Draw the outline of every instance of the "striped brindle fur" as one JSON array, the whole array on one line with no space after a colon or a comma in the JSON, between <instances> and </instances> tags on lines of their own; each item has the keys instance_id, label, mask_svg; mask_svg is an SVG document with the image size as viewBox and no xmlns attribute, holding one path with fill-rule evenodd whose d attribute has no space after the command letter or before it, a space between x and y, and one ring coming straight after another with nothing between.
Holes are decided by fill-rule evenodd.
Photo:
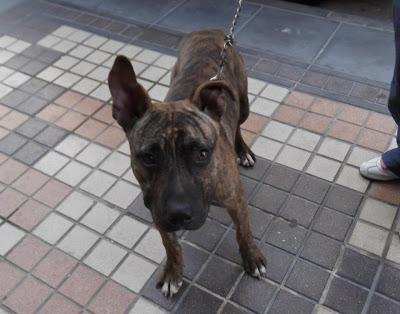
<instances>
[{"instance_id":1,"label":"striped brindle fur","mask_svg":"<svg viewBox=\"0 0 400 314\"><path fill-rule=\"evenodd\" d=\"M109 75L109 85L113 100L113 116L127 134L131 152L131 167L142 189L145 206L151 211L154 222L160 233L167 255L167 261L158 285L166 296L171 296L177 292L182 283L183 264L181 248L174 232L180 229L192 230L200 228L205 222L210 205L214 204L227 209L236 227L237 239L245 270L254 276L259 277L265 273L265 260L253 240L249 224L248 209L239 173L238 162L243 166L253 166L255 159L254 155L245 143L240 132L240 125L247 119L249 112L247 93L247 78L243 61L235 47L229 48L223 75L223 80L215 81L208 80L218 71L219 54L224 42L224 33L219 30L209 30L188 34L181 44L178 59L172 71L170 88L164 102L153 102L143 87L138 83L130 61L124 56L117 57Z\"/></svg>"}]
</instances>

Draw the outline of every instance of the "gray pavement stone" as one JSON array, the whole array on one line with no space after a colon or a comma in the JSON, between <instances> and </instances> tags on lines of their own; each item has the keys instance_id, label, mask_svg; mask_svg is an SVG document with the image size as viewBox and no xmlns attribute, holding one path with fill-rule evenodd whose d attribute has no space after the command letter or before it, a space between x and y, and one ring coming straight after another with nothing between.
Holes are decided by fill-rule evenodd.
<instances>
[{"instance_id":1,"label":"gray pavement stone","mask_svg":"<svg viewBox=\"0 0 400 314\"><path fill-rule=\"evenodd\" d=\"M183 276L189 279L193 280L198 273L201 268L204 264L209 256L209 254L195 247L184 242L181 243L182 249L182 253L185 266L184 265L184 269Z\"/></svg>"},{"instance_id":2,"label":"gray pavement stone","mask_svg":"<svg viewBox=\"0 0 400 314\"><path fill-rule=\"evenodd\" d=\"M32 165L44 155L48 150L47 148L34 142L29 142L29 143L25 145L14 154L14 158L28 165Z\"/></svg>"},{"instance_id":3,"label":"gray pavement stone","mask_svg":"<svg viewBox=\"0 0 400 314\"><path fill-rule=\"evenodd\" d=\"M212 251L226 230L223 226L216 222L211 220L207 220L203 226L199 229L194 231L190 231L187 235L185 239L207 250L208 251Z\"/></svg>"},{"instance_id":4,"label":"gray pavement stone","mask_svg":"<svg viewBox=\"0 0 400 314\"><path fill-rule=\"evenodd\" d=\"M34 137L47 126L47 124L41 120L37 119L30 119L16 129L16 132L29 138L33 138Z\"/></svg>"},{"instance_id":5,"label":"gray pavement stone","mask_svg":"<svg viewBox=\"0 0 400 314\"><path fill-rule=\"evenodd\" d=\"M301 259L298 259L295 264L291 272L285 285L290 288L316 301L319 301L329 277L329 273L326 271L316 266Z\"/></svg>"},{"instance_id":6,"label":"gray pavement stone","mask_svg":"<svg viewBox=\"0 0 400 314\"><path fill-rule=\"evenodd\" d=\"M287 252L278 248L268 244L264 244L261 249L261 250L265 257L267 261L266 273L266 277L278 283L281 283L289 268L291 264L294 259L294 255Z\"/></svg>"},{"instance_id":7,"label":"gray pavement stone","mask_svg":"<svg viewBox=\"0 0 400 314\"><path fill-rule=\"evenodd\" d=\"M231 289L233 285L242 271L242 268L237 265L234 265L225 261L225 260L215 257L213 257L207 265L201 274L197 281L197 283L217 294L225 297ZM223 285L219 284L223 281Z\"/></svg>"},{"instance_id":8,"label":"gray pavement stone","mask_svg":"<svg viewBox=\"0 0 400 314\"><path fill-rule=\"evenodd\" d=\"M152 218L150 210L145 207L143 198L143 194L141 193L135 200L127 209L128 213L140 218L150 223L152 223Z\"/></svg>"},{"instance_id":9,"label":"gray pavement stone","mask_svg":"<svg viewBox=\"0 0 400 314\"><path fill-rule=\"evenodd\" d=\"M272 167L265 179L264 182L278 188L289 192L292 189L301 173L295 170L281 165L276 164L272 166Z\"/></svg>"},{"instance_id":10,"label":"gray pavement stone","mask_svg":"<svg viewBox=\"0 0 400 314\"><path fill-rule=\"evenodd\" d=\"M309 226L314 216L318 209L318 205L304 199L294 196L290 196L288 201L283 208L280 215L290 221L292 221L301 225L307 227Z\"/></svg>"},{"instance_id":11,"label":"gray pavement stone","mask_svg":"<svg viewBox=\"0 0 400 314\"><path fill-rule=\"evenodd\" d=\"M37 94L38 96L48 100L51 101L58 97L60 95L65 91L65 88L59 86L54 84L48 84L48 85L41 89Z\"/></svg>"},{"instance_id":12,"label":"gray pavement stone","mask_svg":"<svg viewBox=\"0 0 400 314\"><path fill-rule=\"evenodd\" d=\"M287 197L287 193L284 192L273 187L268 185L262 184L254 195L250 200L250 204L270 213L277 213L282 206Z\"/></svg>"},{"instance_id":13,"label":"gray pavement stone","mask_svg":"<svg viewBox=\"0 0 400 314\"><path fill-rule=\"evenodd\" d=\"M278 295L270 309L269 313L279 314L282 313L310 314L314 307L313 303L305 299L284 290L280 290Z\"/></svg>"},{"instance_id":14,"label":"gray pavement stone","mask_svg":"<svg viewBox=\"0 0 400 314\"><path fill-rule=\"evenodd\" d=\"M240 167L240 172L241 174L256 180L260 180L270 166L270 162L260 157L258 157L255 164L254 163L254 167L248 168Z\"/></svg>"},{"instance_id":15,"label":"gray pavement stone","mask_svg":"<svg viewBox=\"0 0 400 314\"><path fill-rule=\"evenodd\" d=\"M400 301L400 284L399 286L400 278L400 271L399 269L389 265L384 265L383 269L380 276L376 291L397 300L398 301Z\"/></svg>"},{"instance_id":16,"label":"gray pavement stone","mask_svg":"<svg viewBox=\"0 0 400 314\"><path fill-rule=\"evenodd\" d=\"M11 133L7 135L7 136L0 140L0 152L10 155L14 154L15 152L27 142L27 139L15 133Z\"/></svg>"},{"instance_id":17,"label":"gray pavement stone","mask_svg":"<svg viewBox=\"0 0 400 314\"><path fill-rule=\"evenodd\" d=\"M364 286L369 287L371 286L378 268L379 264L379 260L377 260L348 248L346 248L340 265L337 274Z\"/></svg>"},{"instance_id":18,"label":"gray pavement stone","mask_svg":"<svg viewBox=\"0 0 400 314\"><path fill-rule=\"evenodd\" d=\"M192 314L213 313L217 312L218 309L222 303L222 301L214 296L196 287L191 287L187 295L178 308L176 312L178 314L185 314L190 313Z\"/></svg>"},{"instance_id":19,"label":"gray pavement stone","mask_svg":"<svg viewBox=\"0 0 400 314\"><path fill-rule=\"evenodd\" d=\"M34 76L43 70L47 67L48 67L48 64L40 61L34 60L24 64L21 68L20 71L30 75L33 76Z\"/></svg>"},{"instance_id":20,"label":"gray pavement stone","mask_svg":"<svg viewBox=\"0 0 400 314\"><path fill-rule=\"evenodd\" d=\"M248 275L244 275L240 281L234 293L231 298L231 300L257 313L263 313L277 288L276 286L263 280L258 280Z\"/></svg>"},{"instance_id":21,"label":"gray pavement stone","mask_svg":"<svg viewBox=\"0 0 400 314\"><path fill-rule=\"evenodd\" d=\"M368 293L367 291L362 289L357 286L352 284L337 277L335 277L331 283L326 300L325 300L323 304L339 312L344 313L361 313L365 303Z\"/></svg>"},{"instance_id":22,"label":"gray pavement stone","mask_svg":"<svg viewBox=\"0 0 400 314\"><path fill-rule=\"evenodd\" d=\"M359 206L362 199L362 194L359 193L350 189L339 186L334 186L328 194L327 199L326 206L337 210L349 215L354 216L357 211Z\"/></svg>"},{"instance_id":23,"label":"gray pavement stone","mask_svg":"<svg viewBox=\"0 0 400 314\"><path fill-rule=\"evenodd\" d=\"M19 90L15 90L13 91L2 98L1 97L0 103L1 103L12 108L15 108L23 102L27 100L30 96L29 94Z\"/></svg>"},{"instance_id":24,"label":"gray pavement stone","mask_svg":"<svg viewBox=\"0 0 400 314\"><path fill-rule=\"evenodd\" d=\"M17 107L18 110L23 112L29 115L33 115L37 113L42 109L48 104L48 100L39 97L33 96L32 96Z\"/></svg>"},{"instance_id":25,"label":"gray pavement stone","mask_svg":"<svg viewBox=\"0 0 400 314\"><path fill-rule=\"evenodd\" d=\"M392 314L400 313L400 304L396 303L391 300L387 298L383 298L383 297L376 294L373 295L373 296L370 304L368 313L371 314L379 314L383 313Z\"/></svg>"},{"instance_id":26,"label":"gray pavement stone","mask_svg":"<svg viewBox=\"0 0 400 314\"><path fill-rule=\"evenodd\" d=\"M35 137L35 140L40 143L50 147L53 147L61 141L61 140L69 133L64 130L60 128L53 126L49 126L45 129Z\"/></svg>"},{"instance_id":27,"label":"gray pavement stone","mask_svg":"<svg viewBox=\"0 0 400 314\"><path fill-rule=\"evenodd\" d=\"M25 92L33 94L40 90L42 88L47 85L47 82L44 81L36 78L32 78L26 82L22 85L20 87L21 90Z\"/></svg>"},{"instance_id":28,"label":"gray pavement stone","mask_svg":"<svg viewBox=\"0 0 400 314\"><path fill-rule=\"evenodd\" d=\"M302 197L317 203L321 203L325 196L329 188L329 183L321 179L316 178L308 175L303 175L299 180L293 192L294 194Z\"/></svg>"},{"instance_id":29,"label":"gray pavement stone","mask_svg":"<svg viewBox=\"0 0 400 314\"><path fill-rule=\"evenodd\" d=\"M325 236L318 233L312 232L310 236L306 241L305 246L300 256L321 266L329 269L333 268L340 252L340 243Z\"/></svg>"},{"instance_id":30,"label":"gray pavement stone","mask_svg":"<svg viewBox=\"0 0 400 314\"><path fill-rule=\"evenodd\" d=\"M340 241L344 240L346 236L350 226L352 222L352 218L337 211L327 208L323 208L319 214L312 228L316 231L336 239Z\"/></svg>"}]
</instances>

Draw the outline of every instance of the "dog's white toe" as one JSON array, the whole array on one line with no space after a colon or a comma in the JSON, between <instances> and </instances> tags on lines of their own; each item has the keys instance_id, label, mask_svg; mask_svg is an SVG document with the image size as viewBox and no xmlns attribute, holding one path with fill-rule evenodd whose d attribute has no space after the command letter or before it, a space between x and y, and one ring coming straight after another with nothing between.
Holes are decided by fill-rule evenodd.
<instances>
[{"instance_id":1,"label":"dog's white toe","mask_svg":"<svg viewBox=\"0 0 400 314\"><path fill-rule=\"evenodd\" d=\"M266 268L263 266L261 266L260 271L261 275L264 275L266 272Z\"/></svg>"},{"instance_id":2,"label":"dog's white toe","mask_svg":"<svg viewBox=\"0 0 400 314\"><path fill-rule=\"evenodd\" d=\"M261 276L260 272L258 268L256 268L253 273L252 275L257 278L261 278Z\"/></svg>"},{"instance_id":3,"label":"dog's white toe","mask_svg":"<svg viewBox=\"0 0 400 314\"><path fill-rule=\"evenodd\" d=\"M182 285L182 282L180 282L176 285L170 282L164 282L164 283L161 290L164 296L169 297L171 297L177 293Z\"/></svg>"}]
</instances>

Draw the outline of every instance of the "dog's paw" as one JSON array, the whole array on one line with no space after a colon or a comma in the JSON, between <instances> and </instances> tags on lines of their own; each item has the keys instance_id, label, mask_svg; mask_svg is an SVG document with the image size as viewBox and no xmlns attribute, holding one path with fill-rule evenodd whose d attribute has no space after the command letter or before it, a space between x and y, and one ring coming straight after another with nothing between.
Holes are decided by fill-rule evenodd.
<instances>
[{"instance_id":1,"label":"dog's paw","mask_svg":"<svg viewBox=\"0 0 400 314\"><path fill-rule=\"evenodd\" d=\"M183 282L182 277L183 276L179 274L176 271L168 269L164 269L163 273L159 279L157 286L166 297L171 297L177 293L181 287Z\"/></svg>"},{"instance_id":2,"label":"dog's paw","mask_svg":"<svg viewBox=\"0 0 400 314\"><path fill-rule=\"evenodd\" d=\"M249 154L248 153L246 154L242 154L244 155L239 158L238 159L238 163L242 166L247 168L249 167L253 167L255 163L255 161L253 157Z\"/></svg>"},{"instance_id":3,"label":"dog's paw","mask_svg":"<svg viewBox=\"0 0 400 314\"><path fill-rule=\"evenodd\" d=\"M259 279L265 275L266 273L266 260L265 258L260 251L256 246L255 246L250 249L244 254L243 255L243 265L246 272L252 276Z\"/></svg>"}]
</instances>

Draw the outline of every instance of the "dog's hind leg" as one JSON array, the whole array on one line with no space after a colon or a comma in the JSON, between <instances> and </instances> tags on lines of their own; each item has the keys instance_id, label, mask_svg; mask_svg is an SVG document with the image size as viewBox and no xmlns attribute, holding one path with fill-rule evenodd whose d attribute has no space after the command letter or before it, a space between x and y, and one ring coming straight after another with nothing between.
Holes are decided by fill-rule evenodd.
<instances>
[{"instance_id":1,"label":"dog's hind leg","mask_svg":"<svg viewBox=\"0 0 400 314\"><path fill-rule=\"evenodd\" d=\"M157 288L161 289L163 294L167 297L171 297L178 292L182 285L183 279L183 262L181 246L180 245L175 234L175 233L166 232L161 230L159 230L165 250L166 250L167 258L166 264L157 284Z\"/></svg>"}]
</instances>

